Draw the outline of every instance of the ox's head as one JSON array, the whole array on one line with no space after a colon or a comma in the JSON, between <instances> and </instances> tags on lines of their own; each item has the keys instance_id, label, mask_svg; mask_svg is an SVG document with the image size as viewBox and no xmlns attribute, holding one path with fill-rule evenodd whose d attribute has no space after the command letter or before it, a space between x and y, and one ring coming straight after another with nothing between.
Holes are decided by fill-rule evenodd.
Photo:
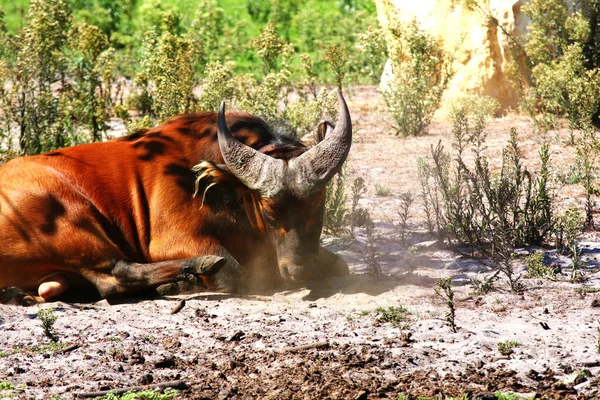
<instances>
[{"instance_id":1,"label":"ox's head","mask_svg":"<svg viewBox=\"0 0 600 400\"><path fill-rule=\"evenodd\" d=\"M260 194L261 213L265 228L277 253L279 271L284 279L298 281L331 275L322 269L336 268L335 263L341 261L330 255L320 254L319 240L322 228L327 184L340 169L346 158L350 149L352 140L352 127L349 111L342 95L338 91L339 107L339 120L335 126L322 141L314 147L298 156L288 159L278 159L262 153L238 141L228 129L225 118L224 102L221 105L218 116L218 142L225 162L229 169L244 185Z\"/></svg>"}]
</instances>

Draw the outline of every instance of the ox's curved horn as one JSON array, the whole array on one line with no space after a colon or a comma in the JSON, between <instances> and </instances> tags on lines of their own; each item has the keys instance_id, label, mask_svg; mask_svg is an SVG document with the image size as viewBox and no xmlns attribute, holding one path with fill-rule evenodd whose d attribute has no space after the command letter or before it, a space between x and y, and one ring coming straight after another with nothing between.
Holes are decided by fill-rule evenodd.
<instances>
[{"instance_id":1,"label":"ox's curved horn","mask_svg":"<svg viewBox=\"0 0 600 400\"><path fill-rule=\"evenodd\" d=\"M218 114L218 142L223 157L226 164L236 177L243 183L250 188L259 191L263 197L274 198L283 191L284 187L285 162L261 153L237 140L228 129L225 118L225 102L223 101L220 106Z\"/></svg>"},{"instance_id":2,"label":"ox's curved horn","mask_svg":"<svg viewBox=\"0 0 600 400\"><path fill-rule=\"evenodd\" d=\"M289 182L297 196L303 197L307 196L323 187L340 169L345 161L350 149L352 140L352 124L350 114L346 103L339 89L337 93L339 104L339 117L334 129L324 140L307 152L289 161Z\"/></svg>"}]
</instances>

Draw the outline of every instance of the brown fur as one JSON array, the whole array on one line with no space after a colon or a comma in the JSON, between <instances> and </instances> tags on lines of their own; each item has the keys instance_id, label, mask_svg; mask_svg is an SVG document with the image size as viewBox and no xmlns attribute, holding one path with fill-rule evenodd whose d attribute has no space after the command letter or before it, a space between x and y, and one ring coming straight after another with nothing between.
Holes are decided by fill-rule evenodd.
<instances>
[{"instance_id":1,"label":"brown fur","mask_svg":"<svg viewBox=\"0 0 600 400\"><path fill-rule=\"evenodd\" d=\"M227 267L215 275L201 277L206 285L229 290L258 283L260 287L276 285L282 279L277 270L280 256L273 234L285 232L291 220L281 201L277 205L245 187L227 170L217 166L224 163L218 144L216 132L216 113L199 113L171 118L164 125L110 142L83 145L13 160L0 167L0 286L16 286L25 290L35 290L46 277L59 272L68 277L71 287L93 286L103 295L110 293L116 285L114 271L119 262L127 262L129 266L154 263L144 280L155 282L157 263L169 260L185 260L204 255L217 255L227 258ZM228 126L236 138L247 145L278 158L287 159L307 151L305 146L291 139L275 135L263 121L244 113L227 113ZM316 219L309 229L321 230L324 190L309 199L295 200L289 206L300 208L291 213L305 212L307 220ZM202 161L208 162L198 172L207 174L197 182L192 168Z\"/></svg>"}]
</instances>

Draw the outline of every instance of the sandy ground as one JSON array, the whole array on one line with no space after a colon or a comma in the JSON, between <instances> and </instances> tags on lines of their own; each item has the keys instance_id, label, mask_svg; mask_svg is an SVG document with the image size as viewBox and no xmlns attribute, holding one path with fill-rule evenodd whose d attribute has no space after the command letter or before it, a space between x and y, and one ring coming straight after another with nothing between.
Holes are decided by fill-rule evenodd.
<instances>
[{"instance_id":1,"label":"sandy ground","mask_svg":"<svg viewBox=\"0 0 600 400\"><path fill-rule=\"evenodd\" d=\"M88 392L169 383L180 388L180 399L293 399L355 399L396 398L400 395L457 396L461 394L493 399L496 391L513 392L528 398L599 398L598 381L600 374L600 297L592 288L600 288L600 273L596 272L600 244L594 232L587 233L582 242L586 264L583 283L568 282L568 260L546 248L546 262L563 268L563 276L557 280L524 279L526 291L516 296L502 280L490 294L474 295L469 278L490 276L488 263L463 256L431 240L424 231L418 197L411 211L407 244L403 244L398 230L400 195L405 192L419 193L415 158L426 155L430 146L441 140L450 147L451 124L442 120L434 121L427 136L403 139L393 135L380 100L374 88L355 88L348 93L356 134L348 165L348 184L360 175L369 188L359 205L369 209L376 223L377 260L384 276L372 276L365 258L367 237L360 227L354 237L324 237L325 245L339 254L350 264L351 276L316 282L269 296L232 296L215 293L177 296L112 305L105 301L89 304L58 302L29 307L0 305L0 398L72 399ZM537 149L544 139L551 144L555 171L565 171L573 161L572 149L564 145L565 133L555 132L544 137L534 134L531 123L523 117L504 117L489 122L487 145L490 157L498 158L511 126L516 126L527 165L535 171ZM438 278L453 277L458 332L453 332L446 321L447 303L433 292ZM41 308L54 308L57 319L54 326L58 344L51 345L36 314ZM556 188L559 204L583 204L582 190L575 186ZM385 322L376 310L404 306L406 318L398 323ZM510 354L501 354L497 344L511 341L518 344ZM390 190L387 196L377 196L375 184ZM529 248L517 250L522 256L538 249ZM409 253L408 246L416 246L416 253Z\"/></svg>"}]
</instances>

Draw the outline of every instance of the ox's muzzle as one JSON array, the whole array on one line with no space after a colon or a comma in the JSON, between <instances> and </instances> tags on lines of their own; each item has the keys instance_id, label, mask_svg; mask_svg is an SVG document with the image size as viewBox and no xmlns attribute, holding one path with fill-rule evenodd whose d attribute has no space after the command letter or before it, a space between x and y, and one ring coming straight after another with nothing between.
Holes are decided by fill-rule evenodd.
<instances>
[{"instance_id":1,"label":"ox's muzzle","mask_svg":"<svg viewBox=\"0 0 600 400\"><path fill-rule=\"evenodd\" d=\"M299 282L304 281L310 279L311 274L310 270L314 269L309 266L313 263L299 264L295 263L290 260L284 259L279 263L279 267L280 273L283 278L288 281Z\"/></svg>"}]
</instances>

